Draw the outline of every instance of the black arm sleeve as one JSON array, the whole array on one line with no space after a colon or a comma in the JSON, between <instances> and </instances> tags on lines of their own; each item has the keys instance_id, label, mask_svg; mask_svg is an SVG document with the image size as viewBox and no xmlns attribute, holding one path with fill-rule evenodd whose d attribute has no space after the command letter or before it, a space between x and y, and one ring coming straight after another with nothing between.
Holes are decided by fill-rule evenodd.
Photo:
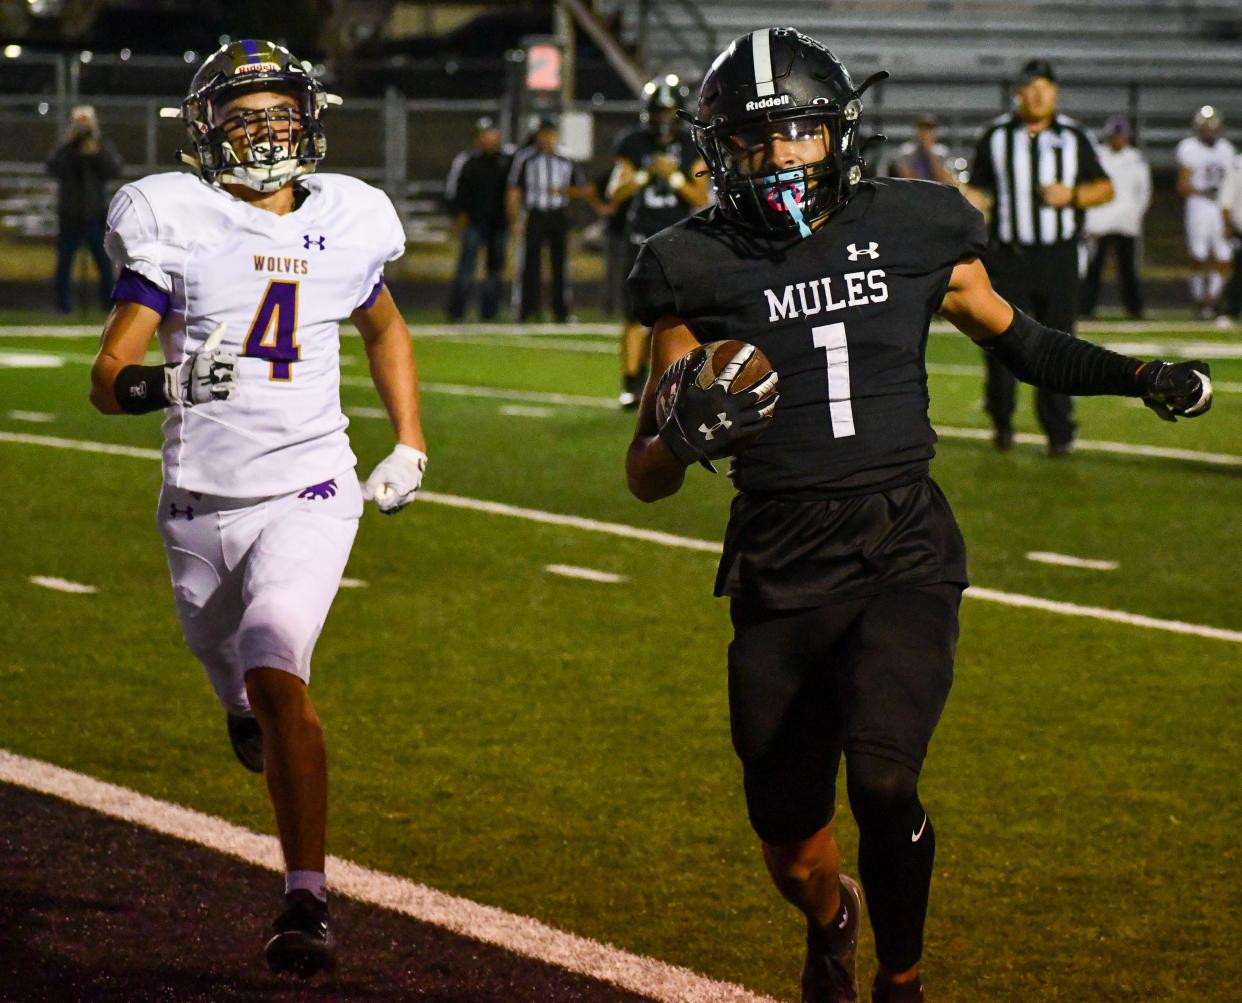
<instances>
[{"instance_id":1,"label":"black arm sleeve","mask_svg":"<svg viewBox=\"0 0 1242 1003\"><path fill-rule=\"evenodd\" d=\"M1143 393L1138 374L1142 361L1109 350L1059 331L1045 327L1015 308L1013 322L1002 335L979 343L981 347L999 359L1023 382L1058 392L1078 396L1109 395L1137 397Z\"/></svg>"},{"instance_id":2,"label":"black arm sleeve","mask_svg":"<svg viewBox=\"0 0 1242 1003\"><path fill-rule=\"evenodd\" d=\"M118 405L124 413L143 414L171 406L165 391L165 366L147 366L132 364L121 369L114 382L114 394Z\"/></svg>"}]
</instances>

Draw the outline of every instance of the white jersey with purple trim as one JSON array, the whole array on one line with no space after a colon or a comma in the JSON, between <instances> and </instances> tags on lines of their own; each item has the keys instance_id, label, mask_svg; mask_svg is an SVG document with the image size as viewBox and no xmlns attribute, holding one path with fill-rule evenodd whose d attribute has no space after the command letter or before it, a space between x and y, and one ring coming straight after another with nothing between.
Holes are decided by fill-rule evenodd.
<instances>
[{"instance_id":1,"label":"white jersey with purple trim","mask_svg":"<svg viewBox=\"0 0 1242 1003\"><path fill-rule=\"evenodd\" d=\"M339 398L339 322L370 300L386 263L405 253L404 228L385 193L345 175L313 174L298 181L309 193L295 211L282 216L256 208L187 172L152 175L122 187L111 202L106 246L115 265L137 273L168 297L158 334L166 362L177 362L199 348L218 324L227 325L221 349L239 355L238 395L232 400L166 409L163 425L164 482L186 490L227 497L258 498L287 493L335 476L355 465Z\"/></svg>"},{"instance_id":2,"label":"white jersey with purple trim","mask_svg":"<svg viewBox=\"0 0 1242 1003\"><path fill-rule=\"evenodd\" d=\"M1197 136L1182 138L1176 149L1176 160L1179 167L1188 170L1190 184L1195 193L1188 196L1188 201L1198 198L1216 200L1220 189L1232 171L1236 150L1231 142L1219 137L1209 146Z\"/></svg>"}]
</instances>

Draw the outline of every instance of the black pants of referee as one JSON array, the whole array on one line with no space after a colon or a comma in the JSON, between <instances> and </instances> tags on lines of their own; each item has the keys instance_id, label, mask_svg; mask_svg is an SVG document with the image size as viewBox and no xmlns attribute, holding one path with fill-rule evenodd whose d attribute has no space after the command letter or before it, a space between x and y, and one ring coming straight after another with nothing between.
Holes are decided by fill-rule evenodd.
<instances>
[{"instance_id":1,"label":"black pants of referee","mask_svg":"<svg viewBox=\"0 0 1242 1003\"><path fill-rule=\"evenodd\" d=\"M557 322L564 322L568 316L568 298L565 269L568 234L568 210L530 210L526 211L520 293L517 313L520 321L526 322L541 311L541 278L543 249L547 248L551 269L551 282L550 297L553 316Z\"/></svg>"},{"instance_id":2,"label":"black pants of referee","mask_svg":"<svg viewBox=\"0 0 1242 1003\"><path fill-rule=\"evenodd\" d=\"M993 245L986 254L985 263L995 290L1013 305L1046 326L1073 334L1077 317L1079 286L1078 245L1073 241L1063 241L1056 244L1039 247ZM986 369L985 399L998 439L1012 437L1012 416L1015 409L1017 380L1010 370L989 353L984 353ZM1074 401L1070 396L1038 388L1036 392L1036 413L1052 450L1069 447L1078 431L1074 418Z\"/></svg>"},{"instance_id":3,"label":"black pants of referee","mask_svg":"<svg viewBox=\"0 0 1242 1003\"><path fill-rule=\"evenodd\" d=\"M1144 307L1137 267L1138 241L1136 237L1118 233L1111 233L1098 236L1083 284L1080 299L1080 314L1085 317L1093 315L1097 307L1102 273L1106 258L1111 253L1115 257L1123 305L1130 317L1142 317Z\"/></svg>"}]
</instances>

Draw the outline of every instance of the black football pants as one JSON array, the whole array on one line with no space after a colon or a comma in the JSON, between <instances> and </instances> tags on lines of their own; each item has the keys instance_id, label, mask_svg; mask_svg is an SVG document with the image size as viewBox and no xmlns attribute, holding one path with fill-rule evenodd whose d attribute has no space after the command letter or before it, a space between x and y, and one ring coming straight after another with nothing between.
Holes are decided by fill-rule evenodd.
<instances>
[{"instance_id":1,"label":"black football pants","mask_svg":"<svg viewBox=\"0 0 1242 1003\"><path fill-rule=\"evenodd\" d=\"M528 321L541 310L541 277L543 248L547 247L551 269L551 285L550 296L553 315L556 321L563 322L568 318L568 300L565 269L568 235L568 210L528 210L526 215L521 278L521 289L518 316L521 321Z\"/></svg>"},{"instance_id":2,"label":"black football pants","mask_svg":"<svg viewBox=\"0 0 1242 1003\"><path fill-rule=\"evenodd\" d=\"M1079 279L1077 242L1063 241L1057 244L1040 247L993 245L983 259L993 286L1002 297L1044 325L1070 334L1074 333L1078 309ZM1012 431L1012 416L1015 409L1017 379L1010 370L991 353L985 353L986 376L985 391L986 407L998 432ZM1036 388L1036 414L1051 446L1071 443L1077 433L1073 397L1040 388Z\"/></svg>"},{"instance_id":3,"label":"black football pants","mask_svg":"<svg viewBox=\"0 0 1242 1003\"><path fill-rule=\"evenodd\" d=\"M1098 237L1083 284L1080 304L1082 316L1091 316L1097 308L1102 273L1106 257L1111 253L1115 256L1123 305L1130 316L1137 317L1143 313L1143 301L1137 270L1138 238L1113 232Z\"/></svg>"}]
</instances>

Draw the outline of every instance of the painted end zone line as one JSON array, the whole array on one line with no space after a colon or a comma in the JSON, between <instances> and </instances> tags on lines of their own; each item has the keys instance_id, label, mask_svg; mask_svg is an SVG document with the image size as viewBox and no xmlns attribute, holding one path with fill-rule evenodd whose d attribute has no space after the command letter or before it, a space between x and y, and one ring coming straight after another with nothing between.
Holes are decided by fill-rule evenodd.
<instances>
[{"instance_id":1,"label":"painted end zone line","mask_svg":"<svg viewBox=\"0 0 1242 1003\"><path fill-rule=\"evenodd\" d=\"M509 504L434 492L420 492L418 497L423 502L599 533L671 547L718 555L722 547L718 542L678 536L670 533L576 516L514 506ZM1085 606L973 586L964 593L968 597L1019 607L1038 609L1059 614L1089 618L1242 644L1242 631L1232 630L1157 618L1110 609ZM158 450L29 434L0 431L0 443L5 441L158 460L161 456ZM986 430L967 430L982 433L978 437L991 436Z\"/></svg>"},{"instance_id":2,"label":"painted end zone line","mask_svg":"<svg viewBox=\"0 0 1242 1003\"><path fill-rule=\"evenodd\" d=\"M388 909L477 940L667 1003L775 1003L738 986L709 979L686 969L650 959L552 928L538 921L457 897L335 857L327 858L327 878L333 892ZM0 750L0 779L183 840L190 841L269 870L284 871L277 838L257 834L215 817L165 802L52 765Z\"/></svg>"}]
</instances>

